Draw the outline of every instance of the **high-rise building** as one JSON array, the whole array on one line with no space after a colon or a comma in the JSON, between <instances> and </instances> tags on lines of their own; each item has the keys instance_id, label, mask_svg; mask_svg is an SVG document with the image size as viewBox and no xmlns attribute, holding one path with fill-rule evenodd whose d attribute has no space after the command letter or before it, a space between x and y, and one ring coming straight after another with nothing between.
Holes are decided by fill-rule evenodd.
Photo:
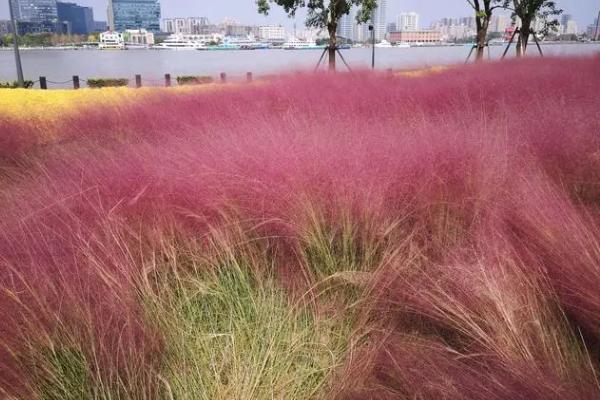
<instances>
[{"instance_id":1,"label":"high-rise building","mask_svg":"<svg viewBox=\"0 0 600 400\"><path fill-rule=\"evenodd\" d=\"M373 22L375 38L378 42L386 38L387 19L387 0L379 0L377 8L373 12Z\"/></svg>"},{"instance_id":2,"label":"high-rise building","mask_svg":"<svg viewBox=\"0 0 600 400\"><path fill-rule=\"evenodd\" d=\"M218 33L216 25L211 24L207 17L189 17L187 18L177 18L163 19L162 22L161 31L166 33L175 34L193 35Z\"/></svg>"},{"instance_id":3,"label":"high-rise building","mask_svg":"<svg viewBox=\"0 0 600 400\"><path fill-rule=\"evenodd\" d=\"M108 28L108 22L106 21L94 21L93 32L105 32Z\"/></svg>"},{"instance_id":4,"label":"high-rise building","mask_svg":"<svg viewBox=\"0 0 600 400\"><path fill-rule=\"evenodd\" d=\"M0 35L4 35L8 34L12 32L12 24L10 20L0 20Z\"/></svg>"},{"instance_id":5,"label":"high-rise building","mask_svg":"<svg viewBox=\"0 0 600 400\"><path fill-rule=\"evenodd\" d=\"M578 26L575 20L572 19L567 22L567 23L564 30L564 34L571 35L576 35L579 33L578 30Z\"/></svg>"},{"instance_id":6,"label":"high-rise building","mask_svg":"<svg viewBox=\"0 0 600 400\"><path fill-rule=\"evenodd\" d=\"M261 40L271 43L284 43L286 39L286 33L284 27L280 25L270 25L266 26L259 26L259 36Z\"/></svg>"},{"instance_id":7,"label":"high-rise building","mask_svg":"<svg viewBox=\"0 0 600 400\"><path fill-rule=\"evenodd\" d=\"M560 21L560 25L559 32L562 33L566 33L565 31L570 20L571 22L572 18L572 15L568 14L562 14L559 23Z\"/></svg>"},{"instance_id":8,"label":"high-rise building","mask_svg":"<svg viewBox=\"0 0 600 400\"><path fill-rule=\"evenodd\" d=\"M94 31L94 24L93 11L91 7L85 7L72 3L57 2L57 11L59 23L62 24L63 29L62 30L63 33L72 34L86 35Z\"/></svg>"},{"instance_id":9,"label":"high-rise building","mask_svg":"<svg viewBox=\"0 0 600 400\"><path fill-rule=\"evenodd\" d=\"M160 20L161 12L159 0L110 0L108 8L108 21L110 29L114 31L124 31L130 29L145 29L151 32L160 32Z\"/></svg>"},{"instance_id":10,"label":"high-rise building","mask_svg":"<svg viewBox=\"0 0 600 400\"><path fill-rule=\"evenodd\" d=\"M595 40L600 40L600 26L598 23L598 18L596 18L592 24L588 26L587 30L587 34L590 39Z\"/></svg>"},{"instance_id":11,"label":"high-rise building","mask_svg":"<svg viewBox=\"0 0 600 400\"><path fill-rule=\"evenodd\" d=\"M397 31L415 31L419 30L419 14L412 12L402 13L397 16L396 27Z\"/></svg>"},{"instance_id":12,"label":"high-rise building","mask_svg":"<svg viewBox=\"0 0 600 400\"><path fill-rule=\"evenodd\" d=\"M58 24L57 5L56 0L10 0L10 6L11 6L15 17L20 23L20 30L23 29L27 32L55 32L58 28Z\"/></svg>"},{"instance_id":13,"label":"high-rise building","mask_svg":"<svg viewBox=\"0 0 600 400\"><path fill-rule=\"evenodd\" d=\"M509 26L510 26L511 21L509 16L505 15L493 15L489 27L489 32L499 33L504 33Z\"/></svg>"},{"instance_id":14,"label":"high-rise building","mask_svg":"<svg viewBox=\"0 0 600 400\"><path fill-rule=\"evenodd\" d=\"M337 32L337 36L344 39L351 40L355 40L355 27L356 23L354 9L352 9L349 14L343 15L340 19L338 23Z\"/></svg>"}]
</instances>

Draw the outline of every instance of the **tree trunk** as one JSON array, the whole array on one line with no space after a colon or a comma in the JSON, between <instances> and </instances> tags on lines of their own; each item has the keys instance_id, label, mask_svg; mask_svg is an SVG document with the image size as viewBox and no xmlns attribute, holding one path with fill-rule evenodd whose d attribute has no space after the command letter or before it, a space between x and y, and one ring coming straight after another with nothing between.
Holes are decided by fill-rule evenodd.
<instances>
[{"instance_id":1,"label":"tree trunk","mask_svg":"<svg viewBox=\"0 0 600 400\"><path fill-rule=\"evenodd\" d=\"M524 21L523 25L521 38L522 44L522 55L524 56L526 53L528 45L529 38L531 34L531 23L530 21L526 23Z\"/></svg>"},{"instance_id":2,"label":"tree trunk","mask_svg":"<svg viewBox=\"0 0 600 400\"><path fill-rule=\"evenodd\" d=\"M479 62L483 60L484 56L486 42L488 26L489 23L487 17L485 20L477 22L477 47L476 60Z\"/></svg>"},{"instance_id":3,"label":"tree trunk","mask_svg":"<svg viewBox=\"0 0 600 400\"><path fill-rule=\"evenodd\" d=\"M520 31L519 40L517 44L517 57L521 57L525 55L527 49L529 38L531 34L531 20L522 18L521 21L521 26Z\"/></svg>"},{"instance_id":4,"label":"tree trunk","mask_svg":"<svg viewBox=\"0 0 600 400\"><path fill-rule=\"evenodd\" d=\"M337 23L328 23L329 43L328 51L329 61L329 71L336 71L336 58L337 36Z\"/></svg>"}]
</instances>

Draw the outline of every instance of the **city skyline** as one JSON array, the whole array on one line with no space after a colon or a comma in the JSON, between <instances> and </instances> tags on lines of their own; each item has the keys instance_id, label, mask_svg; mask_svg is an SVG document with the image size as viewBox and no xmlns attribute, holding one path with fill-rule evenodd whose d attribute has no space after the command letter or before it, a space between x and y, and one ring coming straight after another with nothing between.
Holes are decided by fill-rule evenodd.
<instances>
[{"instance_id":1,"label":"city skyline","mask_svg":"<svg viewBox=\"0 0 600 400\"><path fill-rule=\"evenodd\" d=\"M233 18L247 24L281 24L289 28L295 24L299 27L303 25L305 15L304 11L299 12L295 20L288 18L280 7L273 6L270 15L266 17L258 14L254 0L228 0L226 4L217 4L209 6L194 3L190 4L189 0L161 0L162 18L185 17L206 17L217 23L227 17ZM387 17L386 22L394 22L399 14L403 12L417 12L420 16L422 26L428 26L439 19L446 17L459 17L471 15L472 11L465 0L447 0L443 1L430 0L426 2L415 0L387 0ZM585 26L593 22L600 8L600 0L557 0L558 5L565 10L565 14L570 14L579 26ZM93 7L95 20L107 20L107 0L69 0L81 5ZM4 0L0 3L0 20L9 18L8 7L8 1Z\"/></svg>"}]
</instances>

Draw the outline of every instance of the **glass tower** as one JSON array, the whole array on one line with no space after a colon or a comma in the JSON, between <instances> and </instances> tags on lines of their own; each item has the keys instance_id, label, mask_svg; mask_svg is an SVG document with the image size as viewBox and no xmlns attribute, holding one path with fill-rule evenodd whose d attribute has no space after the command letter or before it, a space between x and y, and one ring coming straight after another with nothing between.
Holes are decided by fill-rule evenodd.
<instances>
[{"instance_id":1,"label":"glass tower","mask_svg":"<svg viewBox=\"0 0 600 400\"><path fill-rule=\"evenodd\" d=\"M121 32L130 29L145 29L152 32L160 32L160 17L161 15L160 4L158 0L111 0L109 4L109 23L112 30Z\"/></svg>"},{"instance_id":2,"label":"glass tower","mask_svg":"<svg viewBox=\"0 0 600 400\"><path fill-rule=\"evenodd\" d=\"M19 30L26 32L54 32L58 30L57 0L10 0L10 5L14 13L16 19L19 23Z\"/></svg>"}]
</instances>

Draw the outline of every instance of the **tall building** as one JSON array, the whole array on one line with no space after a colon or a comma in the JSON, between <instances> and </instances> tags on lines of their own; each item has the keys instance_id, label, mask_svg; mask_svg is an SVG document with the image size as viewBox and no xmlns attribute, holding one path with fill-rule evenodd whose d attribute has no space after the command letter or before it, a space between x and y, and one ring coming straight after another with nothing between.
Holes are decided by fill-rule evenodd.
<instances>
[{"instance_id":1,"label":"tall building","mask_svg":"<svg viewBox=\"0 0 600 400\"><path fill-rule=\"evenodd\" d=\"M497 32L504 33L509 26L510 26L511 20L509 16L505 15L493 15L490 23L489 30L490 32L499 33Z\"/></svg>"},{"instance_id":2,"label":"tall building","mask_svg":"<svg viewBox=\"0 0 600 400\"><path fill-rule=\"evenodd\" d=\"M73 34L86 35L94 31L94 24L93 11L91 7L85 7L72 3L57 2L57 12L59 23L63 26L62 33Z\"/></svg>"},{"instance_id":3,"label":"tall building","mask_svg":"<svg viewBox=\"0 0 600 400\"><path fill-rule=\"evenodd\" d=\"M396 27L397 31L419 31L419 14L412 12L407 13L402 13L397 16Z\"/></svg>"},{"instance_id":4,"label":"tall building","mask_svg":"<svg viewBox=\"0 0 600 400\"><path fill-rule=\"evenodd\" d=\"M280 25L270 25L266 26L259 26L259 36L261 40L271 43L281 43L285 42L286 38L286 33L284 27Z\"/></svg>"},{"instance_id":5,"label":"tall building","mask_svg":"<svg viewBox=\"0 0 600 400\"><path fill-rule=\"evenodd\" d=\"M151 32L160 32L160 20L161 12L159 0L110 0L108 8L108 18L109 28L114 31L124 31L130 29L145 29Z\"/></svg>"},{"instance_id":6,"label":"tall building","mask_svg":"<svg viewBox=\"0 0 600 400\"><path fill-rule=\"evenodd\" d=\"M10 20L0 20L0 35L4 35L8 34L12 32L12 24Z\"/></svg>"},{"instance_id":7,"label":"tall building","mask_svg":"<svg viewBox=\"0 0 600 400\"><path fill-rule=\"evenodd\" d=\"M343 15L340 19L338 23L337 34L338 37L349 40L355 40L355 27L356 23L354 9L352 9L349 14Z\"/></svg>"},{"instance_id":8,"label":"tall building","mask_svg":"<svg viewBox=\"0 0 600 400\"><path fill-rule=\"evenodd\" d=\"M377 8L373 11L373 20L372 20L374 28L375 38L378 41L384 40L386 36L387 20L387 0L379 0Z\"/></svg>"},{"instance_id":9,"label":"tall building","mask_svg":"<svg viewBox=\"0 0 600 400\"><path fill-rule=\"evenodd\" d=\"M55 32L58 28L58 24L57 5L56 0L10 0L10 7L11 5L15 18L20 22L20 28L25 29L26 32Z\"/></svg>"},{"instance_id":10,"label":"tall building","mask_svg":"<svg viewBox=\"0 0 600 400\"><path fill-rule=\"evenodd\" d=\"M564 29L564 34L571 35L576 35L579 33L578 26L575 20L572 19L568 21L567 24Z\"/></svg>"},{"instance_id":11,"label":"tall building","mask_svg":"<svg viewBox=\"0 0 600 400\"><path fill-rule=\"evenodd\" d=\"M104 32L108 29L108 22L104 21L94 21L93 30L92 32L101 33L99 32Z\"/></svg>"},{"instance_id":12,"label":"tall building","mask_svg":"<svg viewBox=\"0 0 600 400\"><path fill-rule=\"evenodd\" d=\"M210 23L207 17L189 17L187 18L177 18L163 19L161 29L162 32L173 34L194 35L213 34L219 31L216 25Z\"/></svg>"}]
</instances>

